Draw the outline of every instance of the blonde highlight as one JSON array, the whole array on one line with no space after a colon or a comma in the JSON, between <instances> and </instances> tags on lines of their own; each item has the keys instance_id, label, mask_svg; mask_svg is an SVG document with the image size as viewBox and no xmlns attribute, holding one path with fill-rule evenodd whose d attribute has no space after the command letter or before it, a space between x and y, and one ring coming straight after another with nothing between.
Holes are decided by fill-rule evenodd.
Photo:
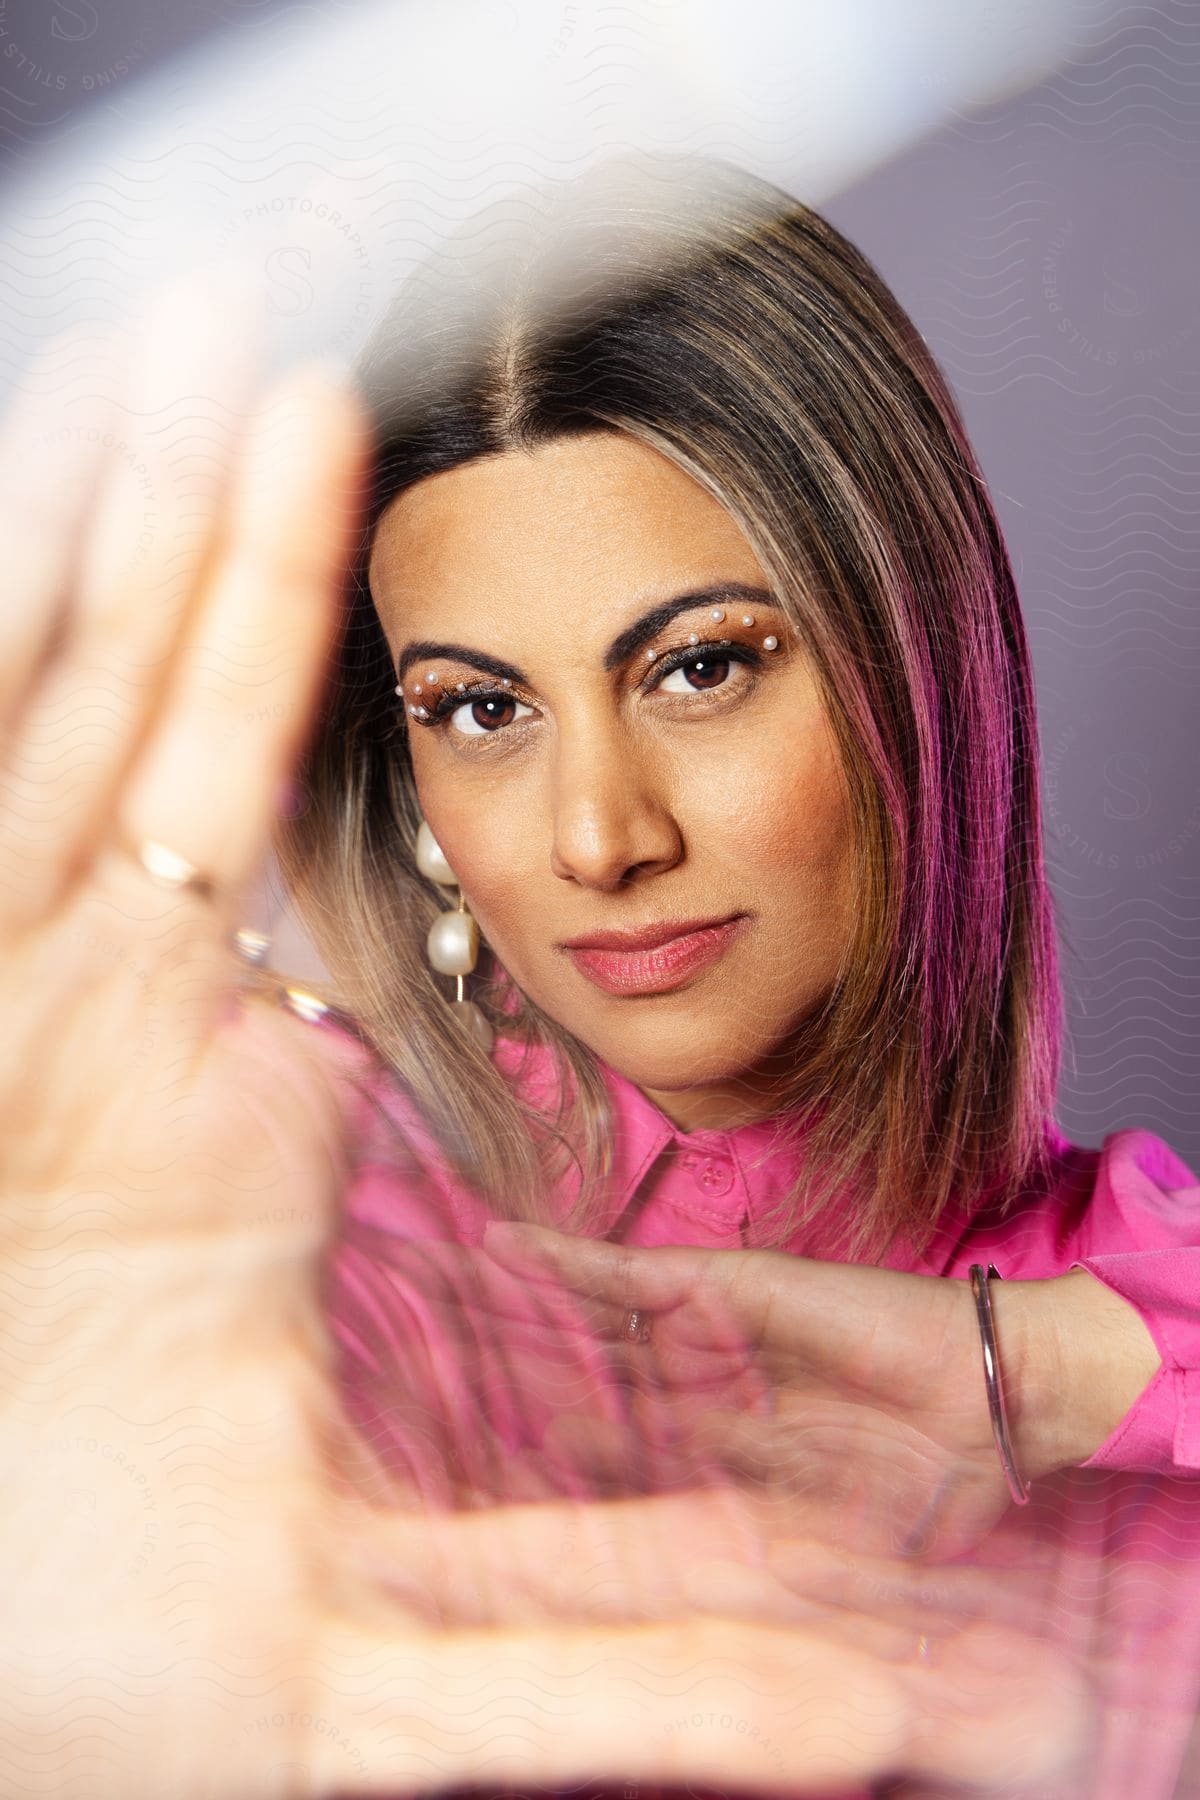
<instances>
[{"instance_id":1,"label":"blonde highlight","mask_svg":"<svg viewBox=\"0 0 1200 1800\"><path fill-rule=\"evenodd\" d=\"M623 431L651 445L707 487L736 518L812 659L841 753L852 819L859 902L852 945L823 1005L800 1029L779 1111L804 1148L799 1178L756 1241L782 1244L806 1226L815 1252L859 1260L883 1257L900 1234L921 1251L953 1199L1005 1209L1048 1173L1046 1134L1057 1084L1063 1026L1053 906L1043 870L1036 719L1028 644L1002 532L950 391L918 331L869 261L817 212L726 163L692 159L630 160L543 193L521 253L487 275L472 253L490 234L475 220L444 259L403 290L358 368L376 431L375 485L351 579L345 624L320 714L298 775L308 804L278 828L276 852L295 906L332 976L327 996L350 1014L419 1110L453 1170L503 1217L546 1217L547 1191L571 1171L578 1189L568 1228L593 1230L605 1204L611 1140L602 1070L587 1046L508 983L486 955L474 995L497 1029L552 1052L561 1076L552 1105L533 1106L459 1030L423 952L437 900L413 861L417 811L403 720L367 577L372 535L390 501L429 473L588 431Z\"/></svg>"}]
</instances>

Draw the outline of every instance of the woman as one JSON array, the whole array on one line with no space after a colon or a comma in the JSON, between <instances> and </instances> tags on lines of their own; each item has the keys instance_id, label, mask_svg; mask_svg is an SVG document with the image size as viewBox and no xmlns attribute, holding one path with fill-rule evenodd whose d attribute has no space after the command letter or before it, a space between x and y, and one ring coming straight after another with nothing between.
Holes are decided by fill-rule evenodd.
<instances>
[{"instance_id":1,"label":"woman","mask_svg":"<svg viewBox=\"0 0 1200 1800\"><path fill-rule=\"evenodd\" d=\"M233 928L314 701L368 447L362 415L340 384L308 369L258 395L248 295L217 280L165 291L126 336L74 332L49 346L0 431L0 505L9 560L0 675L0 820L5 842L0 928L7 1019L0 1073L0 1276L5 1674L0 1730L8 1786L121 1796L424 1791L457 1782L577 1782L600 1769L639 1779L742 1780L749 1746L765 1778L806 1783L900 1766L935 1775L1060 1768L1079 1750L1088 1697L1072 1665L1021 1630L1019 1586L952 1571L933 1604L890 1559L886 1597L856 1590L857 1571L730 1486L618 1504L548 1502L472 1516L398 1516L371 1505L367 1449L346 1433L318 1299L323 1257L352 1160L343 1103L355 1066L334 1033L314 1031L240 987ZM952 1665L908 1661L906 1651L934 1616L954 1650ZM698 1575L734 1568L737 1587L696 1592Z\"/></svg>"},{"instance_id":2,"label":"woman","mask_svg":"<svg viewBox=\"0 0 1200 1800\"><path fill-rule=\"evenodd\" d=\"M1019 606L998 523L951 397L919 335L869 263L822 218L726 165L657 163L641 185L613 166L548 198L522 258L494 267L486 218L401 296L359 369L375 431L374 475L351 606L281 854L296 901L335 979L329 993L383 1058L358 1124L391 1119L364 1155L329 1300L357 1421L393 1478L444 1500L665 1488L737 1473L780 1498L814 1535L858 1553L961 1555L1039 1484L1016 1541L1056 1540L1065 1510L1088 1503L1069 1543L1100 1567L1120 1542L1127 1582L1113 1608L1105 1733L1090 1791L1170 1792L1195 1704L1200 1641L1185 1608L1139 1612L1128 1570L1163 1554L1133 1521L1173 1507L1194 1594L1200 1361L1200 1200L1194 1176L1147 1131L1112 1132L1099 1153L1068 1144L1051 1121L1062 1030L1052 908L1043 870L1033 683ZM1005 1471L986 1390L968 1267L995 1260L1006 1280L991 1285L1016 1467ZM424 1386L397 1406L398 1368L411 1385L413 1332L428 1345ZM1130 1649L1151 1629L1175 1677ZM1044 1629L1080 1636L1055 1594ZM556 1225L557 1235L491 1224L496 1217ZM1151 1754L1142 1707L1162 1704Z\"/></svg>"},{"instance_id":3,"label":"woman","mask_svg":"<svg viewBox=\"0 0 1200 1800\"><path fill-rule=\"evenodd\" d=\"M312 711L368 444L347 396L306 375L254 401L242 311L227 294L169 294L136 334L131 390L63 401L82 343L56 344L0 445L0 492L13 559L0 692L5 737L3 951L10 1001L4 1058L3 1429L8 1682L0 1733L14 1784L58 1777L106 1793L402 1792L459 1782L576 1782L598 1769L649 1778L817 1788L904 1770L933 1780L1050 1778L1073 1763L1086 1701L1069 1656L1039 1642L1046 1581L1019 1538L997 1565L927 1571L870 1552L879 1469L958 1467L991 1422L977 1389L947 1422L920 1417L900 1451L851 1468L862 1515L796 1509L787 1472L731 1483L730 1401L785 1422L793 1402L819 1455L803 1335L759 1316L760 1355L741 1341L781 1263L734 1252L747 1284L702 1275L698 1308L659 1293L650 1341L609 1346L606 1305L590 1270L545 1278L522 1245L477 1246L493 1211L581 1227L583 1212L639 1191L675 1135L725 1134L730 1152L776 1118L820 1127L785 1091L822 974L840 955L836 908L809 936L820 953L786 973L798 1041L774 1058L750 1009L707 1033L691 1061L670 1018L632 1042L624 1076L611 1021L596 1026L603 1092L635 1107L615 1144L599 1197L567 1162L555 1187L555 1146L589 1151L568 1120L526 1111L502 1158L526 1165L527 1191L488 1159L475 1131L539 1081L536 1057L497 1081L543 981L511 932L491 1051L432 1011L405 1070L363 979L393 988L392 940L337 983L353 1032L314 1031L234 990L230 929ZM684 795L643 787L672 744L650 755L629 722L637 790L595 827L585 782L554 843L555 879L591 903L687 869L697 841L675 846ZM879 1308L878 1344L903 1348L903 1317L921 1311L924 1362L940 1365L964 1284L803 1256L797 1277L857 1283ZM357 1162L330 1297L353 1409L375 1438L348 1437L327 1368L316 1280L342 1188ZM427 1477L455 1500L538 1498L471 1517L380 1514L369 1502L381 1466L403 1493ZM757 850L752 882L714 839L721 903L747 915L784 904L792 888ZM847 1435L846 1349L829 1330L825 1438ZM468 842L425 776L422 796L474 900ZM556 692L570 763L595 712L595 685L582 712ZM588 1015L562 1006L586 1112ZM593 1491L686 1488L582 1507L544 1496ZM721 560L742 553L720 517L692 514ZM754 653L803 675L790 640L767 631ZM349 837L378 854L378 791ZM810 772L823 766L820 730L789 745ZM473 1072L483 1084L441 1109L445 1078ZM671 1320L698 1309L705 1332L698 1356ZM609 755L596 790L609 810L624 771ZM997 1498L979 1463L973 1533ZM693 1189L713 1201L715 1156L704 1157ZM353 658L357 632L381 628L360 610L340 649ZM778 970L754 992L755 1007L775 1005ZM608 468L610 502L623 496L625 465ZM488 1387L455 1386L487 1358ZM483 922L502 941L499 895ZM342 743L348 780L363 746ZM824 851L838 862L833 811ZM424 867L448 873L425 840Z\"/></svg>"}]
</instances>

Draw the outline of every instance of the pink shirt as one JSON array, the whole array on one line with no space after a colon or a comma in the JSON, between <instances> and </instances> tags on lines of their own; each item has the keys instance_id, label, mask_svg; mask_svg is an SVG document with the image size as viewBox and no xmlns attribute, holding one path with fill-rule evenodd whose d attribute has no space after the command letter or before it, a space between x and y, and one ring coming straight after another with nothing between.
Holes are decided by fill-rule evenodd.
<instances>
[{"instance_id":1,"label":"pink shirt","mask_svg":"<svg viewBox=\"0 0 1200 1800\"><path fill-rule=\"evenodd\" d=\"M932 1276L966 1279L970 1263L993 1261L1004 1278L1043 1278L1084 1267L1135 1305L1159 1349L1162 1366L1118 1426L1085 1464L1034 1484L1029 1507L1009 1510L974 1558L1003 1557L1006 1538L1035 1534L1056 1548L1042 1628L1046 1637L1087 1654L1103 1698L1103 1727L1087 1800L1166 1800L1177 1793L1180 1768L1200 1698L1200 1182L1167 1145L1148 1130L1110 1132L1099 1150L1077 1147L1053 1131L1056 1178L1048 1191L999 1215L947 1216L923 1256L894 1245L885 1266ZM457 1248L479 1243L489 1214L447 1171L443 1159L396 1083L384 1074L373 1081L374 1098L402 1127L409 1151L401 1160L364 1103L354 1101L351 1125L357 1168L345 1199L343 1228L331 1262L328 1304L347 1404L385 1460L432 1505L448 1501L447 1464L503 1500L503 1458L539 1444L553 1396L517 1393L490 1344L510 1327L463 1333L469 1312ZM727 1249L755 1242L757 1225L794 1179L798 1149L781 1149L772 1120L728 1130L679 1131L631 1082L606 1069L613 1119L613 1162L601 1235L641 1245L685 1244ZM551 1077L549 1059L500 1038L492 1055L511 1081L541 1098ZM565 1207L573 1196L569 1180L553 1199ZM807 1255L802 1231L785 1248ZM563 1469L561 1492L581 1491Z\"/></svg>"}]
</instances>

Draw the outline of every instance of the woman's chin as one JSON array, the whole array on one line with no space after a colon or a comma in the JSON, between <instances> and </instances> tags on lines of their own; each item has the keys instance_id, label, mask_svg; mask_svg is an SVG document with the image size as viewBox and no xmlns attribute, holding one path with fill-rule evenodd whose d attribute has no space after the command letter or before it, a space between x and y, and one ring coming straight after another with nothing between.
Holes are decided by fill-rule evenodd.
<instances>
[{"instance_id":1,"label":"woman's chin","mask_svg":"<svg viewBox=\"0 0 1200 1800\"><path fill-rule=\"evenodd\" d=\"M714 1116L756 1117L773 1109L781 1091L788 1091L799 1058L806 1047L804 1024L821 1010L819 999L788 1013L771 1014L766 1007L734 1010L726 1003L709 1011L683 1005L669 1008L623 1008L615 1021L602 1006L581 1017L574 1010L561 1021L605 1064L651 1096L669 1116L676 1117L671 1097L679 1097L678 1116L696 1114L698 1123L706 1104L716 1108Z\"/></svg>"},{"instance_id":2,"label":"woman's chin","mask_svg":"<svg viewBox=\"0 0 1200 1800\"><path fill-rule=\"evenodd\" d=\"M696 1029L696 1021L685 1021L678 1032L654 1031L597 1034L594 1030L577 1034L601 1060L637 1086L656 1095L685 1095L699 1088L736 1088L740 1081L749 1091L754 1087L750 1074L767 1047L756 1041L739 1051L728 1030L705 1033Z\"/></svg>"}]
</instances>

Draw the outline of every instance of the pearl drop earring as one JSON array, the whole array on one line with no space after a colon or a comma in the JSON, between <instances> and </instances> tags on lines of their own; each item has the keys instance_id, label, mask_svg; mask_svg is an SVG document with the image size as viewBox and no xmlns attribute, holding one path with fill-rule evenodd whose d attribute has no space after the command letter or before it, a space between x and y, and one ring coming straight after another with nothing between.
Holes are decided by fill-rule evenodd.
<instances>
[{"instance_id":1,"label":"pearl drop earring","mask_svg":"<svg viewBox=\"0 0 1200 1800\"><path fill-rule=\"evenodd\" d=\"M480 939L477 923L466 909L464 896L459 888L457 909L440 914L431 927L427 939L427 953L432 967L437 973L456 977L458 994L450 1003L462 1025L487 1054L495 1040L492 1028L479 1007L464 997L464 977L476 967ZM457 879L427 822L421 819L416 842L416 861L420 873L440 888L459 887Z\"/></svg>"}]
</instances>

